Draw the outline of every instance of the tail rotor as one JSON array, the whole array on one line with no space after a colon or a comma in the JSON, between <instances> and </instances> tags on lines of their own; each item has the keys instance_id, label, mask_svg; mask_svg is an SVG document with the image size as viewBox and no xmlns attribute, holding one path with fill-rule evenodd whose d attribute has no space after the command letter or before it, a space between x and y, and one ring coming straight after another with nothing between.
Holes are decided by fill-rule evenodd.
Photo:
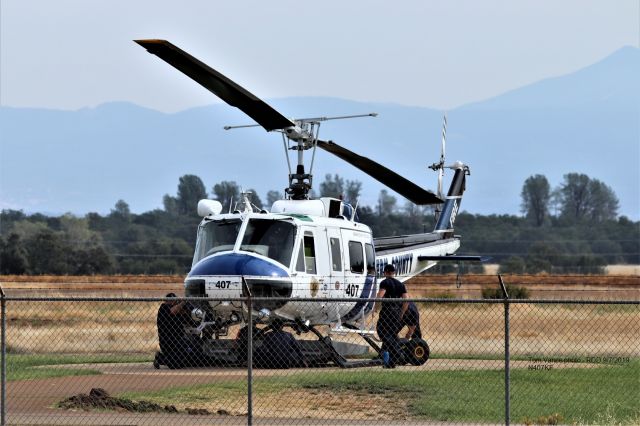
<instances>
[{"instance_id":1,"label":"tail rotor","mask_svg":"<svg viewBox=\"0 0 640 426\"><path fill-rule=\"evenodd\" d=\"M445 113L443 117L442 137L441 142L441 152L440 159L438 163L433 163L429 168L433 170L438 172L438 177L437 194L440 199L444 199L443 196L443 180L445 164L446 133L447 129L447 118Z\"/></svg>"}]
</instances>

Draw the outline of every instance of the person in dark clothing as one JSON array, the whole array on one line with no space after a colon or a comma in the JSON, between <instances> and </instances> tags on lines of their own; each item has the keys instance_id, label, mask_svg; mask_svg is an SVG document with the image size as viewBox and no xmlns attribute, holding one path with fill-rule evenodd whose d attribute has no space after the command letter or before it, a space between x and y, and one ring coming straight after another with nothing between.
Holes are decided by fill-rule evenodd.
<instances>
[{"instance_id":1,"label":"person in dark clothing","mask_svg":"<svg viewBox=\"0 0 640 426\"><path fill-rule=\"evenodd\" d=\"M389 362L384 366L390 368L394 368L396 364L402 362L402 355L400 351L398 339L398 334L403 326L402 319L408 308L408 302L383 302L381 308L376 328L377 333L383 344L382 350L389 352ZM384 268L385 279L381 282L377 296L379 298L407 298L407 292L404 284L394 278L395 272L395 267L391 264L387 264Z\"/></svg>"},{"instance_id":2,"label":"person in dark clothing","mask_svg":"<svg viewBox=\"0 0 640 426\"><path fill-rule=\"evenodd\" d=\"M422 338L420 326L419 313L417 306L414 302L409 302L407 311L402 318L402 322L403 326L407 325L408 329L405 337L407 339L418 338Z\"/></svg>"},{"instance_id":3,"label":"person in dark clothing","mask_svg":"<svg viewBox=\"0 0 640 426\"><path fill-rule=\"evenodd\" d=\"M303 355L299 345L294 336L290 333L283 330L284 323L280 319L275 319L271 325L272 330L263 335L262 344L256 351L254 358L257 366L264 368L281 368L285 369L303 364Z\"/></svg>"},{"instance_id":4,"label":"person in dark clothing","mask_svg":"<svg viewBox=\"0 0 640 426\"><path fill-rule=\"evenodd\" d=\"M177 301L175 293L170 293L165 296L168 300L162 303L158 310L157 317L157 326L160 350L155 356L154 365L157 369L161 365L166 365L170 368L179 368L197 364L200 358L197 352L190 344L184 333L184 326L190 322L189 314L186 308L186 301Z\"/></svg>"}]
</instances>

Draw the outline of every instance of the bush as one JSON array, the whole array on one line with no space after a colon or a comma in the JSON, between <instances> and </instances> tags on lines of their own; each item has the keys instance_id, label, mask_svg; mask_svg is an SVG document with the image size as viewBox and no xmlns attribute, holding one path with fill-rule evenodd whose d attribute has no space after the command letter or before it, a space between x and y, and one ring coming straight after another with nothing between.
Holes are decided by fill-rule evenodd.
<instances>
[{"instance_id":1,"label":"bush","mask_svg":"<svg viewBox=\"0 0 640 426\"><path fill-rule=\"evenodd\" d=\"M517 286L513 286L507 285L506 288L510 299L529 299L529 290L525 287ZM504 298L502 290L500 287L482 287L482 299L502 299Z\"/></svg>"}]
</instances>

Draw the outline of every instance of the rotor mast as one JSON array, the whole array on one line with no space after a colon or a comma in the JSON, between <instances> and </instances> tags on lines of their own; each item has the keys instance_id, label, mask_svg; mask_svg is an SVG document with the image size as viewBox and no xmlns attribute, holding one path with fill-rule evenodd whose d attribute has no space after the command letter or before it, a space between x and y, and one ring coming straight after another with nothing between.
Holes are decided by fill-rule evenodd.
<instances>
[{"instance_id":1,"label":"rotor mast","mask_svg":"<svg viewBox=\"0 0 640 426\"><path fill-rule=\"evenodd\" d=\"M321 122L332 120L357 118L366 117L377 117L378 113L369 113L367 114L348 115L329 117L320 117L297 119L292 119L294 126L274 130L281 132L285 149L285 153L289 170L289 185L285 190L288 197L294 200L301 200L309 198L309 193L312 187L314 162ZM295 172L292 172L290 159L287 150L297 151L297 162ZM312 148L312 157L308 173L305 171L304 152ZM248 125L242 125L224 126L224 130L261 126L258 124L252 124Z\"/></svg>"}]
</instances>

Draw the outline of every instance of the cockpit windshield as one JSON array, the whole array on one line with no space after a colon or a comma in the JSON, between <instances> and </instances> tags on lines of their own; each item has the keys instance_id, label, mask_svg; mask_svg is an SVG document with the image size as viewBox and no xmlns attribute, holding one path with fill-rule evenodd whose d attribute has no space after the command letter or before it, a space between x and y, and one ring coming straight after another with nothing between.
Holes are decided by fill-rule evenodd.
<instances>
[{"instance_id":1,"label":"cockpit windshield","mask_svg":"<svg viewBox=\"0 0 640 426\"><path fill-rule=\"evenodd\" d=\"M295 226L291 223L287 221L264 219L250 219L243 237L240 250L257 253L270 258L288 267L290 263L295 239Z\"/></svg>"},{"instance_id":2,"label":"cockpit windshield","mask_svg":"<svg viewBox=\"0 0 640 426\"><path fill-rule=\"evenodd\" d=\"M208 222L204 224L199 228L196 248L194 256L194 264L203 258L217 252L233 250L236 241L242 224L241 220L217 220Z\"/></svg>"}]
</instances>

